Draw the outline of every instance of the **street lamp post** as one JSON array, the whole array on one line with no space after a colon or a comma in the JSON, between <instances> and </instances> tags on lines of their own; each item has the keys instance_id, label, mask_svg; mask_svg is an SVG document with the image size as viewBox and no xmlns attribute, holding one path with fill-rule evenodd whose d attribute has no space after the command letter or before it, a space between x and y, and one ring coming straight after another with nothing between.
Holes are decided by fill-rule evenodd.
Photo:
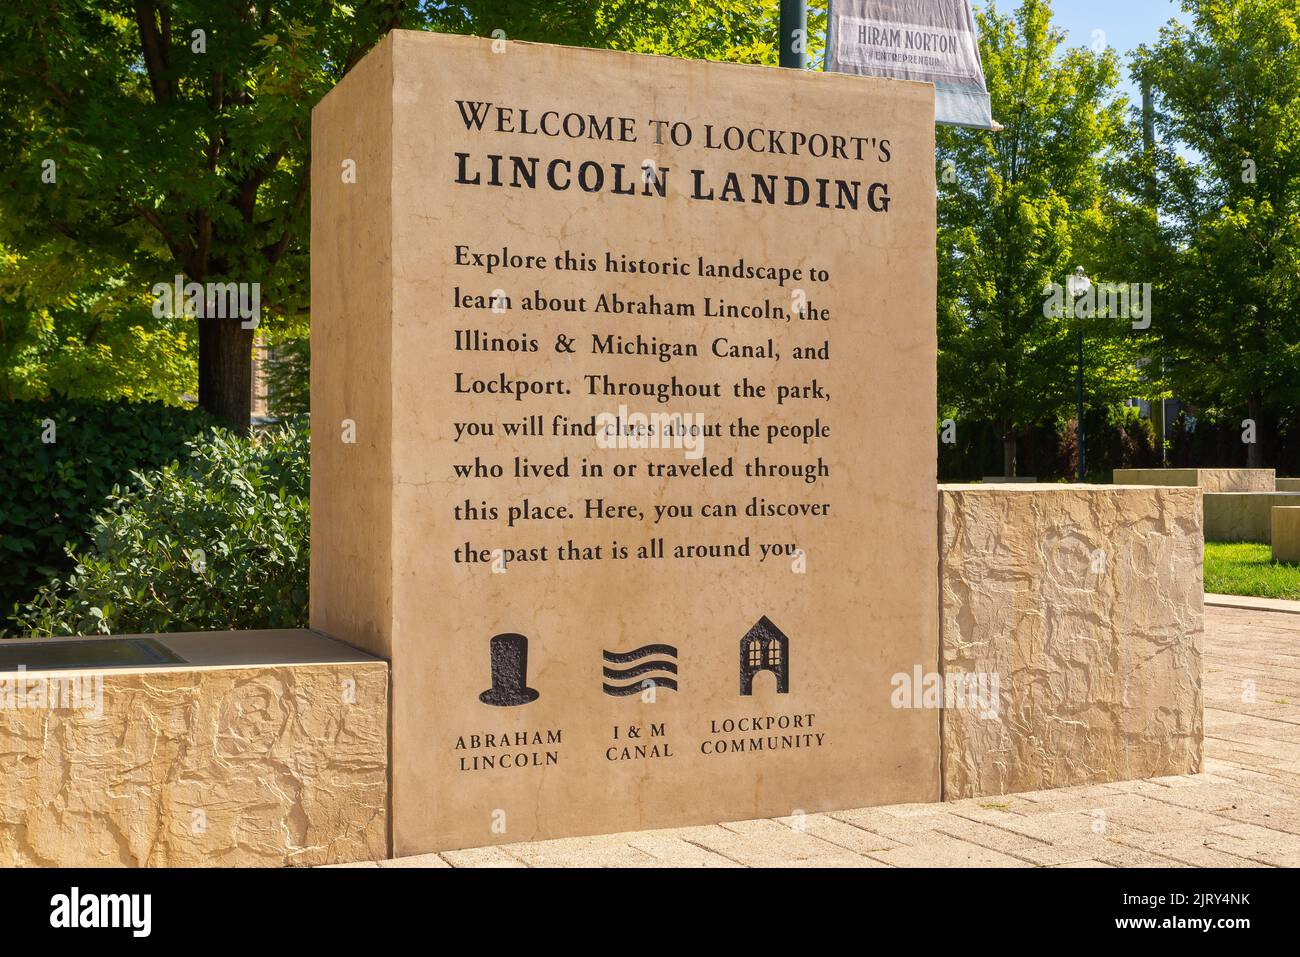
<instances>
[{"instance_id":1,"label":"street lamp post","mask_svg":"<svg viewBox=\"0 0 1300 957\"><path fill-rule=\"evenodd\" d=\"M807 33L807 0L781 0L779 28L780 35L779 66L789 68L806 69Z\"/></svg>"},{"instance_id":2,"label":"street lamp post","mask_svg":"<svg viewBox=\"0 0 1300 957\"><path fill-rule=\"evenodd\" d=\"M832 54L834 39L834 19L833 0L827 0L826 5L826 19L825 46L823 51L822 66L823 71L828 71L830 58Z\"/></svg>"},{"instance_id":3,"label":"street lamp post","mask_svg":"<svg viewBox=\"0 0 1300 957\"><path fill-rule=\"evenodd\" d=\"M1067 282L1073 313L1077 323L1077 425L1076 432L1078 452L1078 479L1081 483L1085 481L1086 469L1086 442L1084 418L1084 340L1083 317L1079 315L1078 299L1087 293L1091 286L1082 266L1078 266Z\"/></svg>"}]
</instances>

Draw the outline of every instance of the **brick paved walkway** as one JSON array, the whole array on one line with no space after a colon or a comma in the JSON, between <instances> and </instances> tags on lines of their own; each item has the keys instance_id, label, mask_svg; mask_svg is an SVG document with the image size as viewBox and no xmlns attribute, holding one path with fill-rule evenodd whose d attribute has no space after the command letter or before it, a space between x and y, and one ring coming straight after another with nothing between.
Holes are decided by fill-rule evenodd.
<instances>
[{"instance_id":1,"label":"brick paved walkway","mask_svg":"<svg viewBox=\"0 0 1300 957\"><path fill-rule=\"evenodd\" d=\"M967 800L944 804L879 807L807 816L801 832L790 819L760 820L453 851L367 865L392 867L549 866L835 866L839 867L1018 866L1300 866L1300 613L1207 606L1205 654L1205 768L1203 774Z\"/></svg>"}]
</instances>

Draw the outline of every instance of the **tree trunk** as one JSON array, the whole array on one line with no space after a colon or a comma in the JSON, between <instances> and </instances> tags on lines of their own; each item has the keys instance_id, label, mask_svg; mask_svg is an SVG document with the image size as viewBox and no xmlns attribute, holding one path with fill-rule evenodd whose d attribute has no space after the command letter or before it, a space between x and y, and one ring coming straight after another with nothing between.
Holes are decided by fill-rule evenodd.
<instances>
[{"instance_id":1,"label":"tree trunk","mask_svg":"<svg viewBox=\"0 0 1300 957\"><path fill-rule=\"evenodd\" d=\"M199 318L199 405L225 425L240 434L247 434L250 424L253 329L243 329L239 319Z\"/></svg>"},{"instance_id":2,"label":"tree trunk","mask_svg":"<svg viewBox=\"0 0 1300 957\"><path fill-rule=\"evenodd\" d=\"M1252 392L1248 398L1248 416L1253 421L1255 431L1254 442L1247 445L1247 468L1265 468L1265 459L1263 447L1263 419L1262 394Z\"/></svg>"},{"instance_id":3,"label":"tree trunk","mask_svg":"<svg viewBox=\"0 0 1300 957\"><path fill-rule=\"evenodd\" d=\"M1003 476L1008 478L1017 476L1017 456L1018 446L1017 439L1014 433L1009 430L1003 435L1003 455L1004 459Z\"/></svg>"}]
</instances>

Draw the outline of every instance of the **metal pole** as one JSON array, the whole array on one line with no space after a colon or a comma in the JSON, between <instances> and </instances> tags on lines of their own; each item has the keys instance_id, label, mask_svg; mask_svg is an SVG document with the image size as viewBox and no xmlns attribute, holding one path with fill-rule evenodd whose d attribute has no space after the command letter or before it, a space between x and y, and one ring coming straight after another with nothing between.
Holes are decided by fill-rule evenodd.
<instances>
[{"instance_id":1,"label":"metal pole","mask_svg":"<svg viewBox=\"0 0 1300 957\"><path fill-rule=\"evenodd\" d=\"M829 67L829 60L834 40L834 21L833 0L827 0L826 4L827 14L826 12L827 20L825 42L825 47L823 53L823 63L822 67L823 71L827 71Z\"/></svg>"},{"instance_id":2,"label":"metal pole","mask_svg":"<svg viewBox=\"0 0 1300 957\"><path fill-rule=\"evenodd\" d=\"M1169 411L1169 400L1166 399L1162 401L1162 433L1161 440L1162 462L1162 467L1168 467L1167 443L1168 439L1167 418Z\"/></svg>"},{"instance_id":3,"label":"metal pole","mask_svg":"<svg viewBox=\"0 0 1300 957\"><path fill-rule=\"evenodd\" d=\"M1161 467L1168 467L1167 445L1166 445L1168 432L1167 428L1168 400L1161 398L1161 434L1160 438L1161 446ZM1162 357L1161 365L1162 387L1164 382L1166 371L1164 358Z\"/></svg>"},{"instance_id":4,"label":"metal pole","mask_svg":"<svg viewBox=\"0 0 1300 957\"><path fill-rule=\"evenodd\" d=\"M1077 303L1076 305L1076 317L1078 322L1077 353L1077 433L1078 455L1078 478L1081 483L1085 481L1086 468L1085 463L1085 449L1086 443L1084 417L1084 371L1083 367L1084 347L1083 320L1077 317Z\"/></svg>"},{"instance_id":5,"label":"metal pole","mask_svg":"<svg viewBox=\"0 0 1300 957\"><path fill-rule=\"evenodd\" d=\"M1149 206L1158 218L1158 188L1154 169L1155 137L1154 102L1150 83L1145 80L1141 84L1143 141L1145 154L1153 163L1152 170L1148 178L1146 199ZM1168 458L1166 445L1168 432L1167 428L1168 400L1161 398L1160 403L1160 431L1161 463L1162 467L1168 467ZM1166 371L1165 359L1161 356L1161 385L1163 388Z\"/></svg>"},{"instance_id":6,"label":"metal pole","mask_svg":"<svg viewBox=\"0 0 1300 957\"><path fill-rule=\"evenodd\" d=\"M807 0L781 0L779 29L780 33L779 66L787 68L805 69L807 60Z\"/></svg>"},{"instance_id":7,"label":"metal pole","mask_svg":"<svg viewBox=\"0 0 1300 957\"><path fill-rule=\"evenodd\" d=\"M1141 89L1142 101L1141 116L1142 120L1144 151L1148 158L1153 157L1155 149L1155 136L1154 103L1151 89L1149 84L1144 82ZM1148 203L1154 208L1157 202L1157 186L1153 169L1147 184L1148 191L1147 196Z\"/></svg>"}]
</instances>

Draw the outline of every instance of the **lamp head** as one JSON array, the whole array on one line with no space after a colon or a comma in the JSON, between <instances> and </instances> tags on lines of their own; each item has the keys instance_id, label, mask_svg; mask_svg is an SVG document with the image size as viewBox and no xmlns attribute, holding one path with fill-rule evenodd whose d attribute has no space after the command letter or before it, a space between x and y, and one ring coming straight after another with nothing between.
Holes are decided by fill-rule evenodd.
<instances>
[{"instance_id":1,"label":"lamp head","mask_svg":"<svg viewBox=\"0 0 1300 957\"><path fill-rule=\"evenodd\" d=\"M1086 275L1082 266L1078 266L1067 281L1067 288L1071 296L1078 296L1086 293L1091 286L1091 282Z\"/></svg>"}]
</instances>

